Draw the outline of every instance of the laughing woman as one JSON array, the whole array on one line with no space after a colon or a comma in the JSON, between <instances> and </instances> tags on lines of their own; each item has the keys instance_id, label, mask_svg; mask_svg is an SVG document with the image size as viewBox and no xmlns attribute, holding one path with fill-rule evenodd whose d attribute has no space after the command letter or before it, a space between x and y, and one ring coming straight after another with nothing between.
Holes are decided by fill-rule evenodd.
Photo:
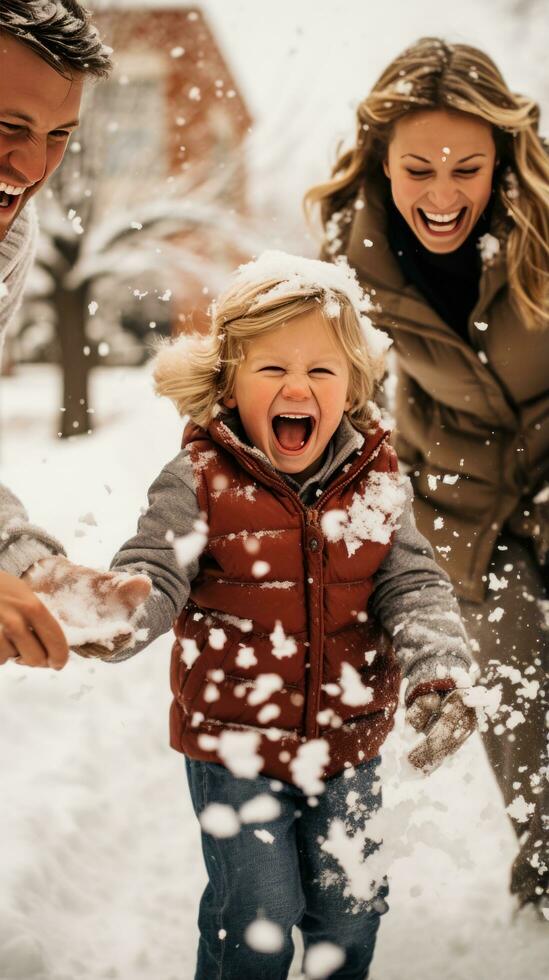
<instances>
[{"instance_id":1,"label":"laughing woman","mask_svg":"<svg viewBox=\"0 0 549 980\"><path fill-rule=\"evenodd\" d=\"M549 236L549 164L537 129L539 109L533 100L511 92L491 59L479 49L429 38L420 40L389 65L358 109L357 145L338 160L331 180L307 193L307 205L320 204L325 231L324 257L346 257L376 304L375 322L391 333L399 360L396 410L400 457L408 463L415 489L417 520L453 579L485 681L502 686L502 701L484 734L485 746L521 845L511 873L511 888L521 902L547 906L547 825L543 826L545 770L543 691L549 533L549 314L547 299Z\"/></svg>"}]
</instances>

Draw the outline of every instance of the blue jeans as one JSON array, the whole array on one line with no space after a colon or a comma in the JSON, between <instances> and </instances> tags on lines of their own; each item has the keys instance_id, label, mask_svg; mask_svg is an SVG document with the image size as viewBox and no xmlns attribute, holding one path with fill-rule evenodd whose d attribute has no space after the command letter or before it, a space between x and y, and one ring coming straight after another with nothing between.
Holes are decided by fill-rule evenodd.
<instances>
[{"instance_id":1,"label":"blue jeans","mask_svg":"<svg viewBox=\"0 0 549 980\"><path fill-rule=\"evenodd\" d=\"M195 980L285 980L293 958L292 926L300 926L306 950L320 942L330 942L344 951L346 961L329 976L341 980L366 980L381 916L386 910L387 884L383 883L372 901L360 901L345 893L346 877L336 859L320 849L322 841L327 837L331 821L338 818L359 832L380 804L380 794L373 791L379 757L358 767L351 779L340 775L327 781L315 807L297 787L262 776L252 779L237 778L224 766L187 759L187 773L193 805L197 816L213 802L232 806L237 813L244 803L265 794L279 802L279 815L274 819L242 823L239 832L229 837L214 836L202 830L202 846L209 881L201 900L199 914L200 939ZM259 952L245 942L246 928L259 918L276 924L281 931L282 945L274 952ZM349 819L347 797L354 790L363 808ZM262 840L254 831L272 834L274 842ZM365 856L378 846L370 841L365 845Z\"/></svg>"}]
</instances>

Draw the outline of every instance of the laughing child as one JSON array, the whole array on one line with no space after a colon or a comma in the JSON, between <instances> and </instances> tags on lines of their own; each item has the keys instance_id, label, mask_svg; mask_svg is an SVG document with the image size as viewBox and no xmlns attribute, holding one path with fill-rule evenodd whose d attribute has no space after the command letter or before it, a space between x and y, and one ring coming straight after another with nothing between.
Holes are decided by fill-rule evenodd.
<instances>
[{"instance_id":1,"label":"laughing child","mask_svg":"<svg viewBox=\"0 0 549 980\"><path fill-rule=\"evenodd\" d=\"M141 620L150 641L176 624L172 663L171 745L185 754L192 803L201 822L203 851L209 880L200 904L197 978L287 978L293 954L292 926L301 927L307 956L320 941L333 968L330 977L366 978L387 888L383 881L374 885L370 899L358 902L345 889L344 876L322 846L335 819L348 822L349 793L360 802L353 815L352 833L360 833L381 802L376 779L380 747L392 726L401 675L406 681L407 720L429 736L409 755L415 767L429 771L460 745L475 727L475 715L459 693L471 664L467 640L449 582L414 523L409 482L398 473L396 456L372 399L388 340L366 317L367 302L350 268L269 251L239 270L213 309L209 335L182 337L160 350L155 363L156 391L171 398L188 421L181 451L153 483L136 535L117 553L112 567L149 576L153 586ZM143 643L114 656L98 646L87 651L118 661L140 650Z\"/></svg>"}]
</instances>

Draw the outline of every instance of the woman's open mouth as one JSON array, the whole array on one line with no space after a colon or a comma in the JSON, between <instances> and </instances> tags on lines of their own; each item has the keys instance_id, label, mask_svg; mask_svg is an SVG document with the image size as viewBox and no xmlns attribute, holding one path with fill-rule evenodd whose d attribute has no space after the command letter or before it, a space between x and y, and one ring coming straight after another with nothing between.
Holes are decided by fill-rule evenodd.
<instances>
[{"instance_id":1,"label":"woman's open mouth","mask_svg":"<svg viewBox=\"0 0 549 980\"><path fill-rule=\"evenodd\" d=\"M287 413L275 415L272 420L272 427L276 443L283 453L299 454L305 450L312 436L316 423L315 418L308 414Z\"/></svg>"},{"instance_id":2,"label":"woman's open mouth","mask_svg":"<svg viewBox=\"0 0 549 980\"><path fill-rule=\"evenodd\" d=\"M430 234L440 237L453 234L461 228L467 211L467 207L462 207L461 209L446 213L437 213L424 210L418 207L418 211L423 224Z\"/></svg>"}]
</instances>

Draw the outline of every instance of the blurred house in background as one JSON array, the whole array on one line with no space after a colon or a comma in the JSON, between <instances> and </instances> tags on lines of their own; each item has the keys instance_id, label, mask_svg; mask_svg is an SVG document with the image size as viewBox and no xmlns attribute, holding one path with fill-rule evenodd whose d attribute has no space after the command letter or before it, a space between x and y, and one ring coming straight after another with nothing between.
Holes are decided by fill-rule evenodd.
<instances>
[{"instance_id":1,"label":"blurred house in background","mask_svg":"<svg viewBox=\"0 0 549 980\"><path fill-rule=\"evenodd\" d=\"M247 174L243 144L251 124L250 115L208 23L197 8L119 7L107 2L94 16L104 40L115 49L116 70L111 79L90 86L81 125L51 186L52 193L38 197L42 237L37 264L14 349L15 360L61 360L65 383L59 432L64 436L89 431L88 372L95 363L136 364L146 359L152 334L204 328L210 296L222 287L228 271L258 250L259 241L253 230L247 208Z\"/></svg>"}]
</instances>

